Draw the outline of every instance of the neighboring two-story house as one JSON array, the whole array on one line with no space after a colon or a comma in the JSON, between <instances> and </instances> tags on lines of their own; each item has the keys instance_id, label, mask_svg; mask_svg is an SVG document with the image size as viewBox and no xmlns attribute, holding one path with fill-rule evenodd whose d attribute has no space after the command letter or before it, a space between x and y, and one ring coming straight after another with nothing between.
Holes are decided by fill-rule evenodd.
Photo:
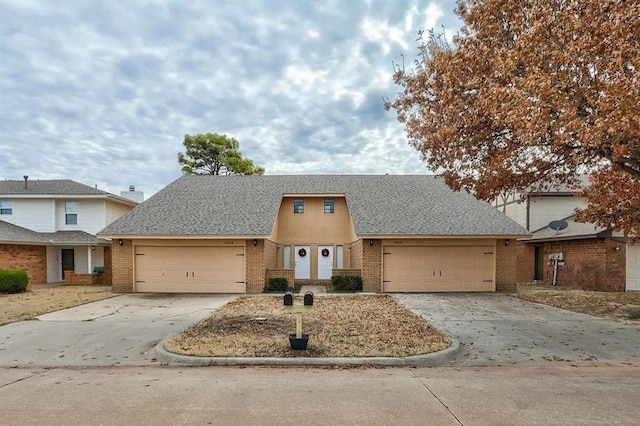
<instances>
[{"instance_id":1,"label":"neighboring two-story house","mask_svg":"<svg viewBox=\"0 0 640 426\"><path fill-rule=\"evenodd\" d=\"M24 269L28 272L30 284L50 283L65 280L65 276L74 272L78 274L91 274L97 266L103 270L104 282L111 283L111 241L95 237L97 232L135 207L139 203L123 196L119 196L70 180L29 180L26 176L24 181L0 180L0 269Z\"/></svg>"},{"instance_id":2,"label":"neighboring two-story house","mask_svg":"<svg viewBox=\"0 0 640 426\"><path fill-rule=\"evenodd\" d=\"M553 283L555 270L555 282L559 285L588 289L620 291L640 291L640 245L634 245L629 239L613 230L598 227L593 224L575 222L573 218L575 210L586 206L586 201L581 195L582 188L589 184L588 176L582 176L579 184L574 187L559 185L543 188L530 188L522 192L514 192L500 196L492 203L496 208L530 231L533 238L518 240L518 282L542 281ZM553 220L565 222L555 229L548 227Z\"/></svg>"},{"instance_id":3,"label":"neighboring two-story house","mask_svg":"<svg viewBox=\"0 0 640 426\"><path fill-rule=\"evenodd\" d=\"M291 286L295 282L329 282L332 275L360 275L366 292L513 291L516 283L516 239L528 235L523 228L497 211L489 204L478 200L468 193L451 191L438 176L361 175L263 176L182 176L97 234L113 241L113 290L125 292L171 292L260 293L270 277L285 277Z\"/></svg>"}]
</instances>

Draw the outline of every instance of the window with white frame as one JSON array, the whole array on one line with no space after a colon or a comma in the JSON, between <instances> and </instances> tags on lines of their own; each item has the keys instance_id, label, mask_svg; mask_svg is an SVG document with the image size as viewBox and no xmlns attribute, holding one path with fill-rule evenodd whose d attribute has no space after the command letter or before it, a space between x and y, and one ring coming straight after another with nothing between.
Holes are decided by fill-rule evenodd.
<instances>
[{"instance_id":1,"label":"window with white frame","mask_svg":"<svg viewBox=\"0 0 640 426\"><path fill-rule=\"evenodd\" d=\"M65 202L65 225L78 225L78 202Z\"/></svg>"},{"instance_id":2,"label":"window with white frame","mask_svg":"<svg viewBox=\"0 0 640 426\"><path fill-rule=\"evenodd\" d=\"M344 249L342 245L337 245L336 248L336 269L343 269L344 265Z\"/></svg>"},{"instance_id":3,"label":"window with white frame","mask_svg":"<svg viewBox=\"0 0 640 426\"><path fill-rule=\"evenodd\" d=\"M304 212L304 200L302 199L294 199L294 214L303 214Z\"/></svg>"},{"instance_id":4,"label":"window with white frame","mask_svg":"<svg viewBox=\"0 0 640 426\"><path fill-rule=\"evenodd\" d=\"M334 199L324 199L324 213L327 214L333 214L334 212Z\"/></svg>"},{"instance_id":5,"label":"window with white frame","mask_svg":"<svg viewBox=\"0 0 640 426\"><path fill-rule=\"evenodd\" d=\"M11 201L0 201L0 215L12 215L13 213L13 202Z\"/></svg>"},{"instance_id":6,"label":"window with white frame","mask_svg":"<svg viewBox=\"0 0 640 426\"><path fill-rule=\"evenodd\" d=\"M283 249L283 265L284 269L291 269L291 246L289 245L285 245Z\"/></svg>"}]
</instances>

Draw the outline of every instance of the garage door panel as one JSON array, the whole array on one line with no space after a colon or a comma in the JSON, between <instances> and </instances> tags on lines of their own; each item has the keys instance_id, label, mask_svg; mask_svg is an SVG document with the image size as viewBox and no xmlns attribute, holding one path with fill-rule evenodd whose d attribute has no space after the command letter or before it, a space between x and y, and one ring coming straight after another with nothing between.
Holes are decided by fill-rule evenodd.
<instances>
[{"instance_id":1,"label":"garage door panel","mask_svg":"<svg viewBox=\"0 0 640 426\"><path fill-rule=\"evenodd\" d=\"M460 291L493 291L495 287L493 281L494 249L490 246L453 246L449 247L427 246L406 247L391 246L384 248L384 260L383 271L384 291L391 292L437 292Z\"/></svg>"},{"instance_id":2,"label":"garage door panel","mask_svg":"<svg viewBox=\"0 0 640 426\"><path fill-rule=\"evenodd\" d=\"M244 255L242 247L173 247L140 246L136 248L136 291L141 292L211 293L245 293L244 264Z\"/></svg>"},{"instance_id":3,"label":"garage door panel","mask_svg":"<svg viewBox=\"0 0 640 426\"><path fill-rule=\"evenodd\" d=\"M626 248L626 291L640 291L640 245L634 245L628 244Z\"/></svg>"}]
</instances>

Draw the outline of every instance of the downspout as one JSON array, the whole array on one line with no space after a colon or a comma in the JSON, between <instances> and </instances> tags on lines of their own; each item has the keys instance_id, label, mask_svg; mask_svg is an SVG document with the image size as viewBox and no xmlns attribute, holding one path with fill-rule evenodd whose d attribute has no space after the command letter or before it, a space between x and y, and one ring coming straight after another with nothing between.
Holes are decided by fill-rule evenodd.
<instances>
[{"instance_id":1,"label":"downspout","mask_svg":"<svg viewBox=\"0 0 640 426\"><path fill-rule=\"evenodd\" d=\"M530 230L530 195L527 195L526 198L526 228L529 232Z\"/></svg>"}]
</instances>

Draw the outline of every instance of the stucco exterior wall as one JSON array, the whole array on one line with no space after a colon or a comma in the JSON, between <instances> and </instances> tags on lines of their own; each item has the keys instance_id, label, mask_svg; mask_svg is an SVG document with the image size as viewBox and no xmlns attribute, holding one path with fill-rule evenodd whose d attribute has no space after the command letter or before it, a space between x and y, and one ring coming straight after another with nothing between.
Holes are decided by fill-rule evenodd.
<instances>
[{"instance_id":1,"label":"stucco exterior wall","mask_svg":"<svg viewBox=\"0 0 640 426\"><path fill-rule=\"evenodd\" d=\"M563 196L538 196L536 197L531 197L530 202L529 222L530 224L529 230L533 232L548 225L551 221L563 219L573 215L576 208L581 208L587 206L583 197Z\"/></svg>"},{"instance_id":2,"label":"stucco exterior wall","mask_svg":"<svg viewBox=\"0 0 640 426\"><path fill-rule=\"evenodd\" d=\"M363 260L363 239L358 239L350 244L349 247L350 269L357 269L362 270Z\"/></svg>"}]
</instances>

